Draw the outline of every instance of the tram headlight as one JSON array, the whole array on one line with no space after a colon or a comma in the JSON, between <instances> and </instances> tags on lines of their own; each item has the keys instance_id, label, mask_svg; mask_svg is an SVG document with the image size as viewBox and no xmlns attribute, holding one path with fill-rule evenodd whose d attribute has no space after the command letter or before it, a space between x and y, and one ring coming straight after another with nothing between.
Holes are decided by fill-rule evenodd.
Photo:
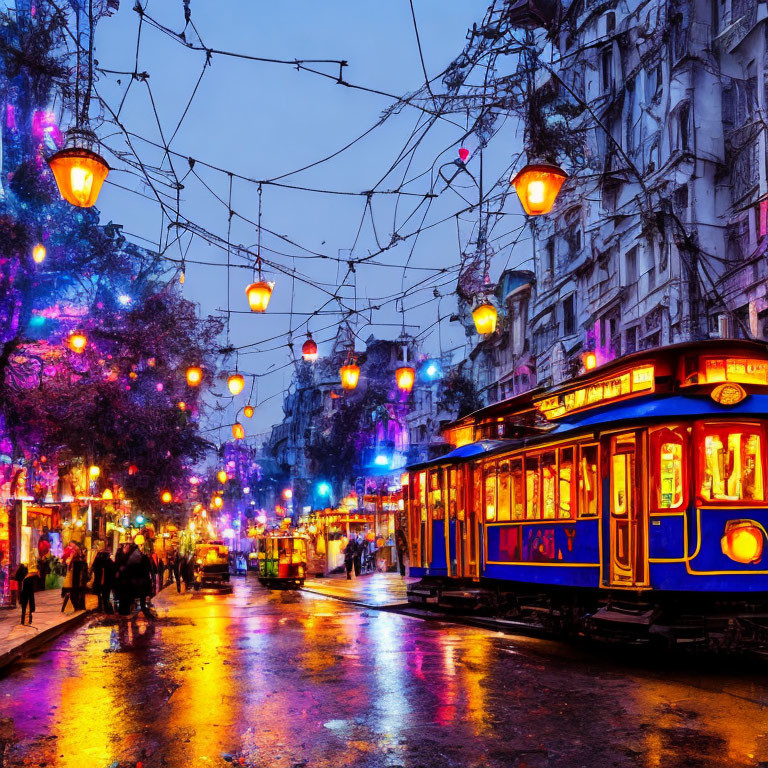
<instances>
[{"instance_id":1,"label":"tram headlight","mask_svg":"<svg viewBox=\"0 0 768 768\"><path fill-rule=\"evenodd\" d=\"M757 563L761 560L763 548L763 529L755 522L751 520L733 520L726 523L725 532L721 540L721 547L724 554L735 562L746 564Z\"/></svg>"}]
</instances>

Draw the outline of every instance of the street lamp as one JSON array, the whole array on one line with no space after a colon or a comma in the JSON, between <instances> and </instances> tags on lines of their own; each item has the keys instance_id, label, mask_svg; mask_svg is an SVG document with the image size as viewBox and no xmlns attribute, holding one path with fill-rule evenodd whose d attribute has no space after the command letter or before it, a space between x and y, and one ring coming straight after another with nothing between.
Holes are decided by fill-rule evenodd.
<instances>
[{"instance_id":1,"label":"street lamp","mask_svg":"<svg viewBox=\"0 0 768 768\"><path fill-rule=\"evenodd\" d=\"M553 164L541 163L528 164L510 181L514 188L526 213L530 216L546 214L550 212L564 182L569 177L560 167Z\"/></svg>"},{"instance_id":2,"label":"street lamp","mask_svg":"<svg viewBox=\"0 0 768 768\"><path fill-rule=\"evenodd\" d=\"M161 497L161 502L164 504L169 504L172 500L172 493L168 490L166 490L162 492Z\"/></svg>"},{"instance_id":3,"label":"street lamp","mask_svg":"<svg viewBox=\"0 0 768 768\"><path fill-rule=\"evenodd\" d=\"M39 243L35 245L32 251L32 258L35 263L40 264L45 260L46 256L46 249L44 245Z\"/></svg>"},{"instance_id":4,"label":"street lamp","mask_svg":"<svg viewBox=\"0 0 768 768\"><path fill-rule=\"evenodd\" d=\"M85 334L81 332L72 332L68 339L68 347L74 352L78 354L82 354L87 346L87 338Z\"/></svg>"},{"instance_id":5,"label":"street lamp","mask_svg":"<svg viewBox=\"0 0 768 768\"><path fill-rule=\"evenodd\" d=\"M493 333L496 327L498 314L496 309L489 301L485 300L473 310L472 315L478 334L483 335L488 335Z\"/></svg>"},{"instance_id":6,"label":"street lamp","mask_svg":"<svg viewBox=\"0 0 768 768\"><path fill-rule=\"evenodd\" d=\"M79 129L68 131L67 146L54 154L47 161L55 178L61 197L77 207L91 207L95 204L101 189L110 169L106 161L91 148L95 141L95 137L90 131Z\"/></svg>"},{"instance_id":7,"label":"street lamp","mask_svg":"<svg viewBox=\"0 0 768 768\"><path fill-rule=\"evenodd\" d=\"M272 292L274 286L274 282L269 282L260 280L249 285L246 289L246 293L251 311L261 313L265 312L270 301Z\"/></svg>"},{"instance_id":8,"label":"street lamp","mask_svg":"<svg viewBox=\"0 0 768 768\"><path fill-rule=\"evenodd\" d=\"M404 366L397 369L395 375L398 388L403 392L407 393L411 391L413 387L415 376L415 372L413 368L409 366Z\"/></svg>"}]
</instances>

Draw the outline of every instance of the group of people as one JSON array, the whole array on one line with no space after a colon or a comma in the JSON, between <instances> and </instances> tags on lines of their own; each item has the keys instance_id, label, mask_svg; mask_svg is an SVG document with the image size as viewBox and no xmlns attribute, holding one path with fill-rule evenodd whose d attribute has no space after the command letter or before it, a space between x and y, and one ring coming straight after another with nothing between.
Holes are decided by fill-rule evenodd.
<instances>
[{"instance_id":1,"label":"group of people","mask_svg":"<svg viewBox=\"0 0 768 768\"><path fill-rule=\"evenodd\" d=\"M192 588L195 576L192 559L172 552L167 555L147 554L135 543L122 544L113 557L107 543L98 551L89 569L86 550L74 543L69 544L64 554L66 569L62 586L62 613L70 603L75 611L84 609L86 592L90 591L98 596L97 611L110 614L116 610L121 615L130 615L138 601L139 610L148 618L153 618L150 599L167 585L175 582L179 593L183 582L187 590ZM31 623L35 608L35 593L45 587L38 564L33 562L30 566L21 563L15 573L21 609L21 624Z\"/></svg>"},{"instance_id":2,"label":"group of people","mask_svg":"<svg viewBox=\"0 0 768 768\"><path fill-rule=\"evenodd\" d=\"M376 542L361 532L351 536L344 550L344 561L347 579L351 581L353 569L356 577L367 571L373 571L376 567ZM395 545L398 561L398 565L401 576L405 576L406 569L407 545L404 534L398 529L395 538Z\"/></svg>"}]
</instances>

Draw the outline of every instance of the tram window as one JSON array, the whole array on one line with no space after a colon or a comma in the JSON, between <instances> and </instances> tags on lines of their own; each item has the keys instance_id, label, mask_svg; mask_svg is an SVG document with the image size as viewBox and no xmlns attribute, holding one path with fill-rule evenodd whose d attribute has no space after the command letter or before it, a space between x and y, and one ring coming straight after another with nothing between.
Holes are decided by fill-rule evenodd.
<instances>
[{"instance_id":1,"label":"tram window","mask_svg":"<svg viewBox=\"0 0 768 768\"><path fill-rule=\"evenodd\" d=\"M561 519L567 519L575 517L575 509L573 492L574 488L573 478L574 476L574 448L560 448L560 453L558 471L559 480L558 487L558 517Z\"/></svg>"},{"instance_id":2,"label":"tram window","mask_svg":"<svg viewBox=\"0 0 768 768\"><path fill-rule=\"evenodd\" d=\"M543 519L555 519L556 515L556 480L557 474L556 455L554 451L543 453L542 460L542 491Z\"/></svg>"},{"instance_id":3,"label":"tram window","mask_svg":"<svg viewBox=\"0 0 768 768\"><path fill-rule=\"evenodd\" d=\"M511 513L511 519L516 520L522 520L525 516L525 490L523 482L523 467L521 459L514 459L511 463L511 471L510 475L511 485L510 491Z\"/></svg>"},{"instance_id":4,"label":"tram window","mask_svg":"<svg viewBox=\"0 0 768 768\"><path fill-rule=\"evenodd\" d=\"M429 493L429 508L431 519L437 521L445 519L445 503L442 486L442 470L435 470L430 472L429 479L430 484Z\"/></svg>"},{"instance_id":5,"label":"tram window","mask_svg":"<svg viewBox=\"0 0 768 768\"><path fill-rule=\"evenodd\" d=\"M653 463L652 467L654 480L652 484L651 495L653 508L659 511L679 509L684 506L686 482L685 475L685 433L668 428L664 428L652 432L651 440Z\"/></svg>"},{"instance_id":6,"label":"tram window","mask_svg":"<svg viewBox=\"0 0 768 768\"><path fill-rule=\"evenodd\" d=\"M628 467L630 453L617 453L612 456L613 467L612 478L612 491L613 495L612 504L612 514L615 518L627 515L629 508L629 495L631 492L630 484L631 480L629 466Z\"/></svg>"},{"instance_id":7,"label":"tram window","mask_svg":"<svg viewBox=\"0 0 768 768\"><path fill-rule=\"evenodd\" d=\"M526 456L525 461L526 503L526 519L541 519L540 492L540 456Z\"/></svg>"},{"instance_id":8,"label":"tram window","mask_svg":"<svg viewBox=\"0 0 768 768\"><path fill-rule=\"evenodd\" d=\"M418 495L421 521L427 522L427 509L426 478L426 472L420 472L418 478Z\"/></svg>"},{"instance_id":9,"label":"tram window","mask_svg":"<svg viewBox=\"0 0 768 768\"><path fill-rule=\"evenodd\" d=\"M763 434L755 427L734 424L730 425L714 426L706 425L703 430L703 445L700 441L700 493L702 500L710 502L724 502L765 501L763 471Z\"/></svg>"},{"instance_id":10,"label":"tram window","mask_svg":"<svg viewBox=\"0 0 768 768\"><path fill-rule=\"evenodd\" d=\"M457 515L457 471L455 467L453 467L448 470L448 486L447 490L449 510L449 520L455 520Z\"/></svg>"},{"instance_id":11,"label":"tram window","mask_svg":"<svg viewBox=\"0 0 768 768\"><path fill-rule=\"evenodd\" d=\"M580 452L581 456L579 471L579 495L580 515L584 517L595 516L599 515L598 496L598 447L595 445L581 446Z\"/></svg>"},{"instance_id":12,"label":"tram window","mask_svg":"<svg viewBox=\"0 0 768 768\"><path fill-rule=\"evenodd\" d=\"M510 506L510 485L509 464L505 462L500 464L498 476L498 500L497 521L508 521L511 519Z\"/></svg>"},{"instance_id":13,"label":"tram window","mask_svg":"<svg viewBox=\"0 0 768 768\"><path fill-rule=\"evenodd\" d=\"M479 466L473 466L473 508L474 512L477 517L477 520L482 521L483 517L483 486L482 471Z\"/></svg>"},{"instance_id":14,"label":"tram window","mask_svg":"<svg viewBox=\"0 0 768 768\"><path fill-rule=\"evenodd\" d=\"M485 469L485 521L492 522L496 520L497 504L496 473L496 466L490 466Z\"/></svg>"}]
</instances>

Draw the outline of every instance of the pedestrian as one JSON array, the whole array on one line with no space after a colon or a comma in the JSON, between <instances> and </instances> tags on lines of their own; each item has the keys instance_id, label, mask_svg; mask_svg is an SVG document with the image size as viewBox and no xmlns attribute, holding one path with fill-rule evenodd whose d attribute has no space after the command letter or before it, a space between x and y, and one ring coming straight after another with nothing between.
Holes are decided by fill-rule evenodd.
<instances>
[{"instance_id":1,"label":"pedestrian","mask_svg":"<svg viewBox=\"0 0 768 768\"><path fill-rule=\"evenodd\" d=\"M25 614L28 609L29 617L29 624L32 625L32 618L33 614L36 609L35 602L35 591L37 591L39 580L39 573L36 565L32 564L28 571L19 584L19 590L21 609L21 624L25 624Z\"/></svg>"},{"instance_id":2,"label":"pedestrian","mask_svg":"<svg viewBox=\"0 0 768 768\"><path fill-rule=\"evenodd\" d=\"M398 528L395 534L395 543L398 559L399 570L401 577L405 577L406 571L407 543L407 539L404 532L401 528Z\"/></svg>"},{"instance_id":3,"label":"pedestrian","mask_svg":"<svg viewBox=\"0 0 768 768\"><path fill-rule=\"evenodd\" d=\"M161 555L158 560L158 592L164 588L165 584L166 563L163 555Z\"/></svg>"},{"instance_id":4,"label":"pedestrian","mask_svg":"<svg viewBox=\"0 0 768 768\"><path fill-rule=\"evenodd\" d=\"M116 569L115 580L115 595L117 599L118 609L119 614L125 616L130 615L133 601L131 590L130 576L127 561L131 545L126 543L117 551L115 558L115 565Z\"/></svg>"},{"instance_id":5,"label":"pedestrian","mask_svg":"<svg viewBox=\"0 0 768 768\"><path fill-rule=\"evenodd\" d=\"M61 594L63 599L62 602L61 612L65 611L67 603L72 601L72 591L74 564L74 549L69 547L64 554L64 558L65 572L62 584L62 589Z\"/></svg>"},{"instance_id":6,"label":"pedestrian","mask_svg":"<svg viewBox=\"0 0 768 768\"><path fill-rule=\"evenodd\" d=\"M195 576L192 561L190 556L186 556L182 560L180 571L185 587L185 591L189 591L193 586Z\"/></svg>"},{"instance_id":7,"label":"pedestrian","mask_svg":"<svg viewBox=\"0 0 768 768\"><path fill-rule=\"evenodd\" d=\"M29 573L28 567L24 563L20 563L14 575L14 579L17 584L17 588L21 605L21 624L25 624L25 615L29 598L25 596L24 587L24 583ZM34 611L34 596L32 596L32 611ZM30 625L31 623L31 613L30 615Z\"/></svg>"},{"instance_id":8,"label":"pedestrian","mask_svg":"<svg viewBox=\"0 0 768 768\"><path fill-rule=\"evenodd\" d=\"M181 592L181 561L177 551L172 554L171 562L169 567L171 572L171 581L175 581L177 590L177 594Z\"/></svg>"},{"instance_id":9,"label":"pedestrian","mask_svg":"<svg viewBox=\"0 0 768 768\"><path fill-rule=\"evenodd\" d=\"M357 552L357 546L355 538L353 537L349 539L349 540L344 550L344 561L346 572L347 580L351 580L351 574L353 569L355 557Z\"/></svg>"},{"instance_id":10,"label":"pedestrian","mask_svg":"<svg viewBox=\"0 0 768 768\"><path fill-rule=\"evenodd\" d=\"M85 597L88 579L88 568L86 560L85 551L79 547L76 550L72 559L72 584L70 596L74 611L85 609Z\"/></svg>"},{"instance_id":11,"label":"pedestrian","mask_svg":"<svg viewBox=\"0 0 768 768\"><path fill-rule=\"evenodd\" d=\"M355 576L358 577L361 575L361 560L363 553L363 541L362 534L358 533L355 539L355 551L353 563L354 565Z\"/></svg>"},{"instance_id":12,"label":"pedestrian","mask_svg":"<svg viewBox=\"0 0 768 768\"><path fill-rule=\"evenodd\" d=\"M127 565L130 581L132 600L139 599L141 612L148 618L154 618L147 605L147 598L151 596L152 582L152 571L150 558L142 552L138 545L133 544L127 559Z\"/></svg>"},{"instance_id":13,"label":"pedestrian","mask_svg":"<svg viewBox=\"0 0 768 768\"><path fill-rule=\"evenodd\" d=\"M103 547L99 552L94 560L91 570L94 581L94 590L98 597L98 602L97 611L109 614L113 613L113 608L111 602L111 592L115 585L116 567L115 563L112 559L110 551L106 541Z\"/></svg>"}]
</instances>

